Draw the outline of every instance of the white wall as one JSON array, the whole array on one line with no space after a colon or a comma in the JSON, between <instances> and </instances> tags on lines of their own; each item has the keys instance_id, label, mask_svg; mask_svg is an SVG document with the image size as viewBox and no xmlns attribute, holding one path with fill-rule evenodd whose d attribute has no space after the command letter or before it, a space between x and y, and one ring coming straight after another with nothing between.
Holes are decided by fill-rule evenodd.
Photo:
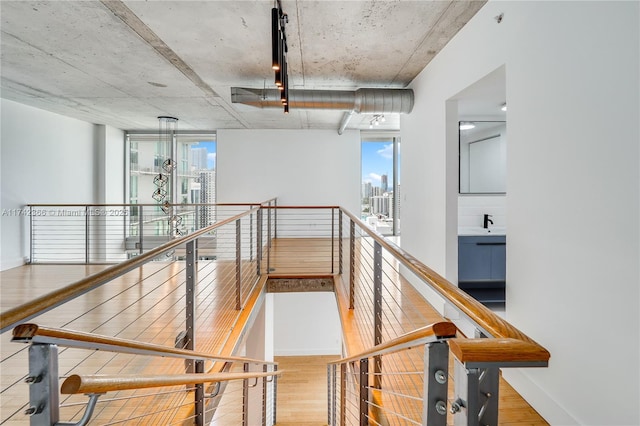
<instances>
[{"instance_id":1,"label":"white wall","mask_svg":"<svg viewBox=\"0 0 640 426\"><path fill-rule=\"evenodd\" d=\"M341 328L335 296L332 292L307 292L305 293L277 293L273 295L274 305L274 352L276 356L319 355L341 354Z\"/></svg>"},{"instance_id":2,"label":"white wall","mask_svg":"<svg viewBox=\"0 0 640 426\"><path fill-rule=\"evenodd\" d=\"M457 254L451 244L455 240L456 198L457 153L454 148L456 111L449 100L466 87L501 66L506 66L507 120L509 134L507 200L507 319L552 352L549 368L508 371L504 374L551 424L640 425L638 407L620 405L621 401L640 401L639 261L639 83L639 2L514 2L490 1L412 83L417 96L413 113L402 117L403 157L403 229L417 232L403 232L403 247L448 276L456 268ZM505 13L500 25L493 17Z\"/></svg>"},{"instance_id":3,"label":"white wall","mask_svg":"<svg viewBox=\"0 0 640 426\"><path fill-rule=\"evenodd\" d=\"M23 214L25 204L49 203L54 204L77 203L123 203L123 177L123 132L107 126L96 125L31 107L2 98L1 105L1 231L1 270L22 265L28 253L28 231L29 217Z\"/></svg>"},{"instance_id":4,"label":"white wall","mask_svg":"<svg viewBox=\"0 0 640 426\"><path fill-rule=\"evenodd\" d=\"M334 130L219 130L217 137L217 194L219 202L236 202L261 201L277 196L279 205L341 205L353 212L360 212L360 135L358 131L347 131L341 136Z\"/></svg>"}]
</instances>

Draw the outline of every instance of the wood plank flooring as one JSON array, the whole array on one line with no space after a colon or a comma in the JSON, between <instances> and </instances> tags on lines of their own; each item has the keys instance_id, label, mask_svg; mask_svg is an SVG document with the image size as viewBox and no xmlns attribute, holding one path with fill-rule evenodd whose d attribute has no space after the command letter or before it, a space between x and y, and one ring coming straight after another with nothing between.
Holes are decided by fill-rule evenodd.
<instances>
[{"instance_id":1,"label":"wood plank flooring","mask_svg":"<svg viewBox=\"0 0 640 426\"><path fill-rule=\"evenodd\" d=\"M172 346L177 331L182 328L184 269L183 263L155 262L119 278L113 283L46 314L34 321L53 327L65 327L134 339L139 339ZM326 425L326 361L336 357L278 357L280 370L286 370L278 384L278 425ZM234 326L243 312L228 309L222 300L235 297L235 293L228 287L221 286L215 289L210 284L217 280L233 277L234 265L220 261L210 261L199 264L200 290L198 294L198 327L204 331L197 338L197 349L222 352L230 351L238 334ZM33 265L0 272L0 304L2 311L105 268L107 266L59 265ZM336 274L339 269L336 243L321 239L283 239L275 241L269 260L272 274ZM7 419L25 408L25 397L28 393L27 387L22 381L27 372L26 347L9 342L9 333L3 333L0 345L2 356L0 382L2 390L0 424L28 424L27 417L17 414L12 421ZM392 290L395 296L401 295L398 306L385 306L386 321L385 337L440 320L439 316L410 285L391 268L385 267L385 279L398 281L398 287ZM356 299L356 309L348 310L348 270L336 282L336 294L341 314L346 351L353 354L371 345L369 308L366 287ZM183 370L183 363L153 364L104 353L97 353L88 358L79 350L67 350L61 360L61 375L80 370L107 372L142 371L148 368L166 372ZM512 426L543 425L547 424L505 381L500 382L500 424ZM133 405L113 403L101 412L103 419L95 424L101 424L122 419L124 415L143 412L142 400ZM183 424L176 415L165 413L162 407L173 402L168 396L164 404L157 404L158 414L151 419L140 419L126 424ZM64 409L62 420L67 421L78 415L80 408ZM358 262L369 262L370 254L365 247L359 254ZM186 401L193 397L182 390L179 394ZM215 424L238 424L236 416L229 422L220 422ZM86 401L85 397L77 397L64 402ZM409 322L399 320L400 314L405 315ZM242 300L248 300L250 296L245 292ZM334 252L334 261L326 260ZM251 270L254 266L248 264L246 270ZM262 267L266 270L266 257Z\"/></svg>"}]
</instances>

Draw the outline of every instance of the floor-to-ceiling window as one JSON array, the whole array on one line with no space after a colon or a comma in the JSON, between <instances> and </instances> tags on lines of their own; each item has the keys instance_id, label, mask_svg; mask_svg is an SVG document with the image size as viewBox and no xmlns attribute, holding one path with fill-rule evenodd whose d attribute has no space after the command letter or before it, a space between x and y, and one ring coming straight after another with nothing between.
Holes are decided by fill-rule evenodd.
<instances>
[{"instance_id":1,"label":"floor-to-ceiling window","mask_svg":"<svg viewBox=\"0 0 640 426\"><path fill-rule=\"evenodd\" d=\"M361 217L364 222L383 235L400 235L400 172L399 168L400 146L399 136L391 135L367 134L363 132L361 148Z\"/></svg>"},{"instance_id":2,"label":"floor-to-ceiling window","mask_svg":"<svg viewBox=\"0 0 640 426\"><path fill-rule=\"evenodd\" d=\"M139 235L139 230L144 227L144 236L163 236L169 234L169 222L163 220L167 213L167 203L173 206L172 214L180 216L179 234L188 233L213 221L207 216L208 209L184 206L190 204L212 204L216 202L216 132L194 132L182 131L174 134L169 147L166 141L161 141L158 132L126 132L126 139L128 155L127 181L130 204L148 204L144 209L144 218L140 217L142 213L141 208L132 208L129 216L130 222L129 235ZM167 170L165 162L170 158L173 151L175 158L172 158L175 170Z\"/></svg>"}]
</instances>

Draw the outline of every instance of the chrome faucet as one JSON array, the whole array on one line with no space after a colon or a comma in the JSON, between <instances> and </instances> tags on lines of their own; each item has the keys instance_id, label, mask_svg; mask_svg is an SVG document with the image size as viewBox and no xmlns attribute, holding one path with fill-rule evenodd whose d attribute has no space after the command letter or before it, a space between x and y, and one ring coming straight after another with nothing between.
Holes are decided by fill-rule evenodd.
<instances>
[{"instance_id":1,"label":"chrome faucet","mask_svg":"<svg viewBox=\"0 0 640 426\"><path fill-rule=\"evenodd\" d=\"M489 224L493 224L493 221L490 219L492 216L488 214L484 214L483 224L483 228L488 230Z\"/></svg>"}]
</instances>

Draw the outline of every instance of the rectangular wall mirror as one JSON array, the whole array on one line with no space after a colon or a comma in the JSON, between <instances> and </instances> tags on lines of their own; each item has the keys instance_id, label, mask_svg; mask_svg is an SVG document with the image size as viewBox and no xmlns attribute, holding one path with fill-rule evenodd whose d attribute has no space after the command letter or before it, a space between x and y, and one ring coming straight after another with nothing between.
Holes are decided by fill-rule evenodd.
<instances>
[{"instance_id":1,"label":"rectangular wall mirror","mask_svg":"<svg viewBox=\"0 0 640 426\"><path fill-rule=\"evenodd\" d=\"M506 194L506 152L507 146L506 121L459 121L459 194Z\"/></svg>"}]
</instances>

